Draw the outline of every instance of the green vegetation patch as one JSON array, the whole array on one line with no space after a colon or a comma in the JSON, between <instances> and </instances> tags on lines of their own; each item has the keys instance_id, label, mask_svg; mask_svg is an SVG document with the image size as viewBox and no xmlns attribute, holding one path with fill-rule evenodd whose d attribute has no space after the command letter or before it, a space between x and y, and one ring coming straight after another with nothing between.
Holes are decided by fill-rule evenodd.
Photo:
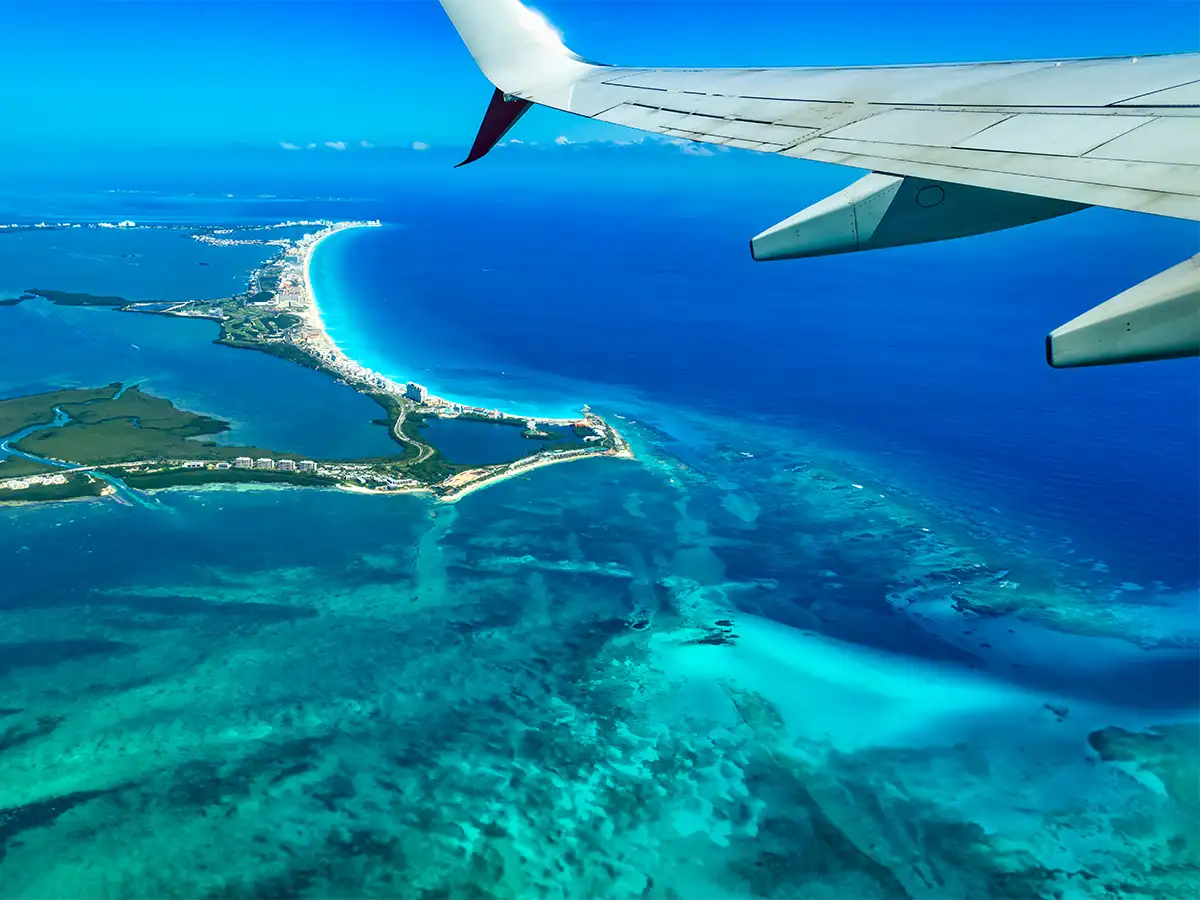
<instances>
[{"instance_id":1,"label":"green vegetation patch","mask_svg":"<svg viewBox=\"0 0 1200 900\"><path fill-rule=\"evenodd\" d=\"M264 323L271 325L281 331L289 329L298 325L303 321L300 317L290 313L281 313L271 317L267 317L263 319Z\"/></svg>"},{"instance_id":2,"label":"green vegetation patch","mask_svg":"<svg viewBox=\"0 0 1200 900\"><path fill-rule=\"evenodd\" d=\"M244 335L237 329L237 323L225 322L223 326L221 335L213 342L236 348L252 349L272 355L311 369L321 369L322 365L319 359L298 347L288 343L279 342L265 343L256 340L253 334Z\"/></svg>"},{"instance_id":3,"label":"green vegetation patch","mask_svg":"<svg viewBox=\"0 0 1200 900\"><path fill-rule=\"evenodd\" d=\"M0 400L0 436L6 436L35 425L50 425L55 419L54 409L65 404L81 404L110 398L122 387L118 382L102 388L67 390L51 392L4 400Z\"/></svg>"},{"instance_id":4,"label":"green vegetation patch","mask_svg":"<svg viewBox=\"0 0 1200 900\"><path fill-rule=\"evenodd\" d=\"M51 502L101 496L104 486L99 480L82 475L78 475L71 478L64 484L36 485L20 490L0 489L0 502Z\"/></svg>"},{"instance_id":5,"label":"green vegetation patch","mask_svg":"<svg viewBox=\"0 0 1200 900\"><path fill-rule=\"evenodd\" d=\"M289 313L257 312L249 312L243 309L225 310L230 317L223 324L223 330L218 342L250 347L254 349L266 350L269 345L262 342L272 339L277 339L288 329L300 324L301 318Z\"/></svg>"},{"instance_id":6,"label":"green vegetation patch","mask_svg":"<svg viewBox=\"0 0 1200 900\"><path fill-rule=\"evenodd\" d=\"M214 436L230 429L227 422L177 409L170 401L147 394L134 386L116 399L110 397L86 403L57 403L74 420L65 426L37 431L17 443L16 448L30 454L88 465L101 465L140 460L187 459L231 460L238 456L280 456L285 455L261 448L224 446L193 439Z\"/></svg>"},{"instance_id":7,"label":"green vegetation patch","mask_svg":"<svg viewBox=\"0 0 1200 900\"><path fill-rule=\"evenodd\" d=\"M35 475L49 474L58 471L58 467L48 464L38 462L15 456L0 461L0 479L16 478Z\"/></svg>"},{"instance_id":8,"label":"green vegetation patch","mask_svg":"<svg viewBox=\"0 0 1200 900\"><path fill-rule=\"evenodd\" d=\"M228 424L220 420L178 409L168 400L145 393L137 385L129 388L119 397L84 404L71 402L59 404L65 413L76 423L83 425L99 424L119 418L136 419L142 429L171 431L180 436L194 436L219 434L229 429Z\"/></svg>"},{"instance_id":9,"label":"green vegetation patch","mask_svg":"<svg viewBox=\"0 0 1200 900\"><path fill-rule=\"evenodd\" d=\"M418 463L408 464L404 470L404 475L417 479L427 484L434 484L462 471L477 467L450 463L440 453L435 451L432 455Z\"/></svg>"},{"instance_id":10,"label":"green vegetation patch","mask_svg":"<svg viewBox=\"0 0 1200 900\"><path fill-rule=\"evenodd\" d=\"M66 306L92 306L123 307L129 303L124 297L109 295L96 295L87 293L64 291L40 288L28 288L21 297L17 298L17 302L38 297L57 305Z\"/></svg>"}]
</instances>

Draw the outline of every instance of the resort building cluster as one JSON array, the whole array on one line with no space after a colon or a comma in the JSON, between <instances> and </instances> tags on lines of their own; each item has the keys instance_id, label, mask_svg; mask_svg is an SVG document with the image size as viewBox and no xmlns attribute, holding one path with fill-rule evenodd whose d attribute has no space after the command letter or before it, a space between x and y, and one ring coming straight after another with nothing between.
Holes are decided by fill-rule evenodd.
<instances>
[{"instance_id":1,"label":"resort building cluster","mask_svg":"<svg viewBox=\"0 0 1200 900\"><path fill-rule=\"evenodd\" d=\"M236 468L286 472L299 472L316 473L317 465L314 461L308 460L295 461L290 459L275 460L269 457L263 457L255 459L244 457L236 457L232 465ZM228 467L228 464L217 464L222 466Z\"/></svg>"}]
</instances>

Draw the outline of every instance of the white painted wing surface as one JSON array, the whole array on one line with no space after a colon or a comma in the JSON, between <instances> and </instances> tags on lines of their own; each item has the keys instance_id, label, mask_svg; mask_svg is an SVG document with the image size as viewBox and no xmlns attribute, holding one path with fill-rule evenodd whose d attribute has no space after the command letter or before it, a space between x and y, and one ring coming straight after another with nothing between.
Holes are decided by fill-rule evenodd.
<instances>
[{"instance_id":1,"label":"white painted wing surface","mask_svg":"<svg viewBox=\"0 0 1200 900\"><path fill-rule=\"evenodd\" d=\"M960 237L1064 215L1094 205L1200 221L1200 53L1087 59L841 68L632 68L593 63L568 50L550 24L516 0L440 0L478 65L498 90L469 160L480 158L531 103L675 138L868 169L873 174L756 236L750 243L756 260L785 259ZM1081 366L1200 355L1200 264L1182 266L1129 290L1052 333L1047 340L1047 359L1054 366Z\"/></svg>"},{"instance_id":2,"label":"white painted wing surface","mask_svg":"<svg viewBox=\"0 0 1200 900\"><path fill-rule=\"evenodd\" d=\"M630 68L589 63L565 48L549 24L515 0L440 0L485 74L503 93L545 106L662 135L862 168L1200 221L1200 53L1073 60L847 68L677 69Z\"/></svg>"}]
</instances>

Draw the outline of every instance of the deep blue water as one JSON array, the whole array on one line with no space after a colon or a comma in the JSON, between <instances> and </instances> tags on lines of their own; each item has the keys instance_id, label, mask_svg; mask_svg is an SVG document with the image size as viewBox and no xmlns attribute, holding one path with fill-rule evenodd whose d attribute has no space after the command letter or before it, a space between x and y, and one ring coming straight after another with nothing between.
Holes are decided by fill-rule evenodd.
<instances>
[{"instance_id":1,"label":"deep blue water","mask_svg":"<svg viewBox=\"0 0 1200 900\"><path fill-rule=\"evenodd\" d=\"M950 502L1002 513L1014 530L1036 525L1048 541L1075 540L1137 581L1196 584L1200 538L1200 373L1194 360L1081 371L1051 371L1044 362L1043 337L1054 326L1200 249L1195 225L1097 209L1024 229L945 244L807 261L755 265L745 250L746 238L829 189L828 174L798 180L789 199L771 171L695 194L674 186L568 190L480 191L473 195L409 191L401 203L380 206L387 229L348 232L321 246L314 275L329 329L351 354L397 378L414 378L449 396L564 415L586 402L663 422L673 404L771 421L861 453Z\"/></svg>"},{"instance_id":2,"label":"deep blue water","mask_svg":"<svg viewBox=\"0 0 1200 900\"><path fill-rule=\"evenodd\" d=\"M50 219L254 223L301 217L383 218L386 229L346 232L323 245L314 273L331 333L366 363L400 378L417 378L443 393L529 412L569 415L585 401L665 425L677 405L766 419L866 457L948 502L986 511L996 507L1015 530L1036 525L1051 543L1070 540L1142 582L1197 583L1200 536L1200 382L1194 360L1059 373L1042 361L1043 334L1085 309L1200 249L1196 226L1147 216L1095 210L1023 229L945 244L807 261L755 265L745 251L747 237L855 177L838 168L737 154L706 160L627 149L597 156L496 154L484 165L453 171L449 155L363 156L340 168L335 160L228 158L197 168L198 160L110 159L101 191L92 166L75 173L60 164L23 176L22 189L0 196L0 221Z\"/></svg>"},{"instance_id":3,"label":"deep blue water","mask_svg":"<svg viewBox=\"0 0 1200 900\"><path fill-rule=\"evenodd\" d=\"M465 419L430 419L423 429L423 436L440 450L451 463L474 465L496 464L516 460L537 449L539 444L523 437L521 427Z\"/></svg>"},{"instance_id":4,"label":"deep blue water","mask_svg":"<svg viewBox=\"0 0 1200 900\"><path fill-rule=\"evenodd\" d=\"M306 171L294 157L252 173L201 159L174 176L136 165L100 188L47 171L30 196L0 195L0 220L52 208L109 218L239 224L300 217L385 218L390 227L342 234L322 246L314 273L330 330L364 363L461 399L529 411L573 414L585 400L613 419L637 449L637 460L593 460L528 472L446 506L424 497L284 489L165 491L131 507L107 500L0 509L0 884L22 897L367 896L608 897L815 896L1185 896L1195 873L1195 806L1184 780L1196 763L1196 368L1194 361L1070 373L1048 371L1039 349L1046 329L1195 250L1195 231L1147 218L1096 213L1007 235L901 252L760 267L745 259L745 238L848 179L816 166L680 158L656 169L637 152L620 165L585 156L505 157L453 173L448 159L392 171L388 156L354 171ZM239 437L331 454L392 449L372 404L328 379L260 354L212 346L215 325L32 303L0 310L0 394L133 379L189 408L234 419ZM516 431L466 440L466 423L441 423L453 453L503 453ZM1135 762L1106 765L1088 738L1119 725Z\"/></svg>"}]
</instances>

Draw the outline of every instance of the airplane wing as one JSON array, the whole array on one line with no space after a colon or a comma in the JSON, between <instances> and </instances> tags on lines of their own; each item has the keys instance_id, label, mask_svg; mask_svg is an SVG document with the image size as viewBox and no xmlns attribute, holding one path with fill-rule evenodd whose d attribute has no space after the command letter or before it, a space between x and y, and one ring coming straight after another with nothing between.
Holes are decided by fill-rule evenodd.
<instances>
[{"instance_id":1,"label":"airplane wing","mask_svg":"<svg viewBox=\"0 0 1200 900\"><path fill-rule=\"evenodd\" d=\"M440 0L475 61L496 89L467 163L484 156L531 106L540 105L665 136L856 167L870 173L846 189L759 233L750 243L756 260L789 259L948 239L1027 224L1097 205L1200 222L1200 53L1091 59L842 68L669 69L621 67L588 61L567 49L552 25L516 0ZM1200 259L1199 255L1090 310L1047 336L1047 360L1058 368L1200 355Z\"/></svg>"}]
</instances>

